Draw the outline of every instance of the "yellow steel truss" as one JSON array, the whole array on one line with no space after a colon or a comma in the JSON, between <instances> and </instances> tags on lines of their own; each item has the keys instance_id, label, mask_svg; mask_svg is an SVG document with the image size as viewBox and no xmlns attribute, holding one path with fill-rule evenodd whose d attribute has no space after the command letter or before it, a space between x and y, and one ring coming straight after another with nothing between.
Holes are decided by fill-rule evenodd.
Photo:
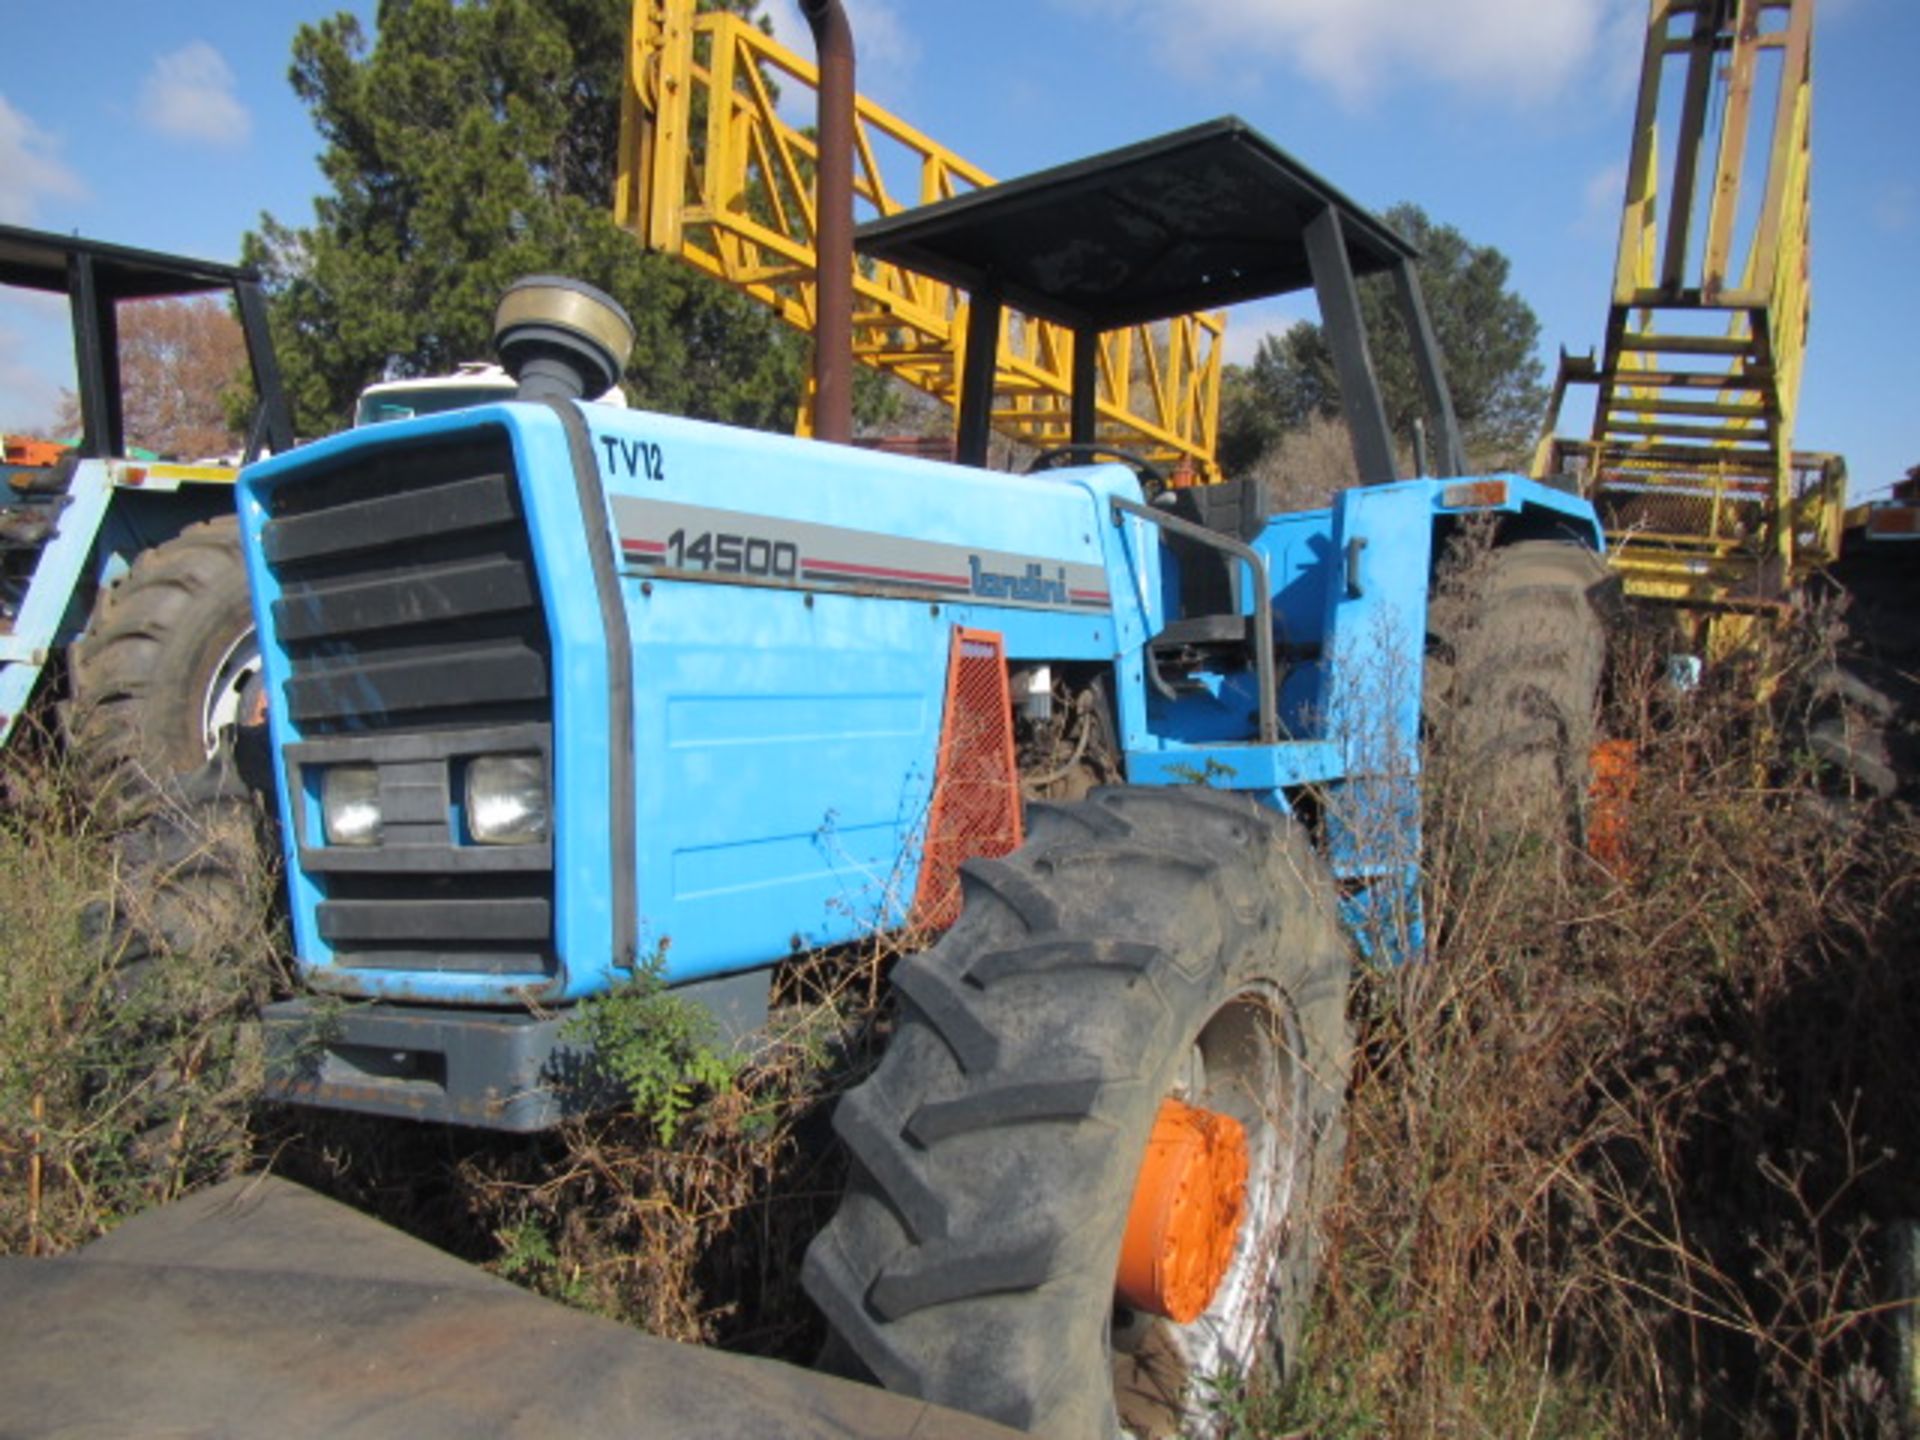
<instances>
[{"instance_id":1,"label":"yellow steel truss","mask_svg":"<svg viewBox=\"0 0 1920 1440\"><path fill-rule=\"evenodd\" d=\"M814 320L814 140L800 128L812 116L817 67L731 13L696 14L694 0L635 0L624 98L616 218L649 248L681 257L768 305L786 322L811 334ZM1097 409L1100 438L1213 480L1225 315L1212 313L1107 333L1101 339ZM963 358L968 301L953 287L890 265L860 262L855 275L856 358L952 405ZM861 96L856 119L856 197L876 216L992 184L988 174ZM994 417L996 430L1034 446L1062 443L1068 438L1073 335L1057 325L1009 313L1000 332Z\"/></svg>"},{"instance_id":2,"label":"yellow steel truss","mask_svg":"<svg viewBox=\"0 0 1920 1440\"><path fill-rule=\"evenodd\" d=\"M1600 508L1628 592L1706 610L1763 610L1781 603L1807 571L1834 558L1845 501L1845 470L1836 456L1793 453L1793 431L1808 319L1808 224L1812 0L1651 0L1609 323L1603 358L1563 356L1535 473L1576 473ZM1599 387L1590 440L1552 439L1564 393L1574 383ZM1661 113L1675 114L1673 149L1663 155L1658 124ZM1773 127L1764 152L1753 144L1755 115ZM1764 153L1764 172L1749 163Z\"/></svg>"}]
</instances>

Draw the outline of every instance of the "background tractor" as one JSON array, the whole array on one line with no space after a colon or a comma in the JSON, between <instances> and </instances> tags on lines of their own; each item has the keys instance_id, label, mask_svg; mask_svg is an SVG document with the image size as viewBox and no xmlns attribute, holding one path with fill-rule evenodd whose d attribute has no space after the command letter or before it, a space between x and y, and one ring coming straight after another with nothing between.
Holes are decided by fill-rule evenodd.
<instances>
[{"instance_id":1,"label":"background tractor","mask_svg":"<svg viewBox=\"0 0 1920 1440\"><path fill-rule=\"evenodd\" d=\"M75 443L10 443L2 474L8 486L0 516L0 744L10 736L48 663L65 654L71 704L66 714L69 734L89 769L143 785L204 766L243 712L258 666L250 606L233 517L233 466L128 457L119 351L121 306L159 298L223 293L231 297L244 336L257 405L245 457L289 449L293 440L257 277L249 270L70 237L0 226L0 285L66 296L72 313L80 435Z\"/></svg>"}]
</instances>

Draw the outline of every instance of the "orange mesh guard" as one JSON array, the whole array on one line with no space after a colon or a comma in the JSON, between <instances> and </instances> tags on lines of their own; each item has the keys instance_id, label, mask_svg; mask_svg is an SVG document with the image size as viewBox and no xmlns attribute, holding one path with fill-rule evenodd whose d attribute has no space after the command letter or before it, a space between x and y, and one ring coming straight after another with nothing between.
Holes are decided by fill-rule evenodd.
<instances>
[{"instance_id":1,"label":"orange mesh guard","mask_svg":"<svg viewBox=\"0 0 1920 1440\"><path fill-rule=\"evenodd\" d=\"M1003 637L999 633L955 627L952 638L944 714L934 790L911 920L916 929L945 929L958 917L961 900L959 867L966 859L1007 855L1023 842L1022 816Z\"/></svg>"},{"instance_id":2,"label":"orange mesh guard","mask_svg":"<svg viewBox=\"0 0 1920 1440\"><path fill-rule=\"evenodd\" d=\"M1163 1102L1141 1166L1128 1217L1115 1289L1122 1302L1185 1325L1205 1311L1230 1264L1243 1215L1249 1163L1244 1130L1234 1118L1169 1098Z\"/></svg>"},{"instance_id":3,"label":"orange mesh guard","mask_svg":"<svg viewBox=\"0 0 1920 1440\"><path fill-rule=\"evenodd\" d=\"M1587 850L1593 858L1624 879L1630 867L1629 847L1630 807L1640 777L1635 743L1620 738L1597 742L1590 753L1590 780L1588 797Z\"/></svg>"}]
</instances>

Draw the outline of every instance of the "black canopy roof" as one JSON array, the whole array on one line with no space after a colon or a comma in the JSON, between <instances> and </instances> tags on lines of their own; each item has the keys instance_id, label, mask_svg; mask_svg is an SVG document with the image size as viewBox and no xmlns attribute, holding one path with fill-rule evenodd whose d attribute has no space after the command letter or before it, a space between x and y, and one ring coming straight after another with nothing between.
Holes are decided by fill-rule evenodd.
<instances>
[{"instance_id":1,"label":"black canopy roof","mask_svg":"<svg viewBox=\"0 0 1920 1440\"><path fill-rule=\"evenodd\" d=\"M215 292L230 292L236 303L260 406L249 442L250 458L262 443L280 452L295 444L291 420L273 350L259 275L252 269L17 227L0 226L0 284L70 296L76 373L83 426L82 453L91 457L115 456L124 452L124 418L118 358L117 302Z\"/></svg>"},{"instance_id":2,"label":"black canopy roof","mask_svg":"<svg viewBox=\"0 0 1920 1440\"><path fill-rule=\"evenodd\" d=\"M1357 276L1384 271L1417 254L1397 233L1244 122L1228 117L867 223L856 232L860 252L977 292L987 288L1020 311L1078 328L1108 329L1308 288L1314 284L1304 236L1309 221L1331 206L1338 214L1352 272Z\"/></svg>"},{"instance_id":3,"label":"black canopy roof","mask_svg":"<svg viewBox=\"0 0 1920 1440\"><path fill-rule=\"evenodd\" d=\"M232 289L238 281L257 279L252 271L211 262L9 226L0 226L0 284L66 294L70 287L69 256L90 255L96 289L104 300L138 299Z\"/></svg>"}]
</instances>

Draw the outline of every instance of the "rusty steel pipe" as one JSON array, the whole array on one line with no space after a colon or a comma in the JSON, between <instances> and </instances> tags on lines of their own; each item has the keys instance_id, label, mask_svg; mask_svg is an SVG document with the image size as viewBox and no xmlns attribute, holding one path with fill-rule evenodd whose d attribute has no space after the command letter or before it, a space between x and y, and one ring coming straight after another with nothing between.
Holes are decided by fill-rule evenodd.
<instances>
[{"instance_id":1,"label":"rusty steel pipe","mask_svg":"<svg viewBox=\"0 0 1920 1440\"><path fill-rule=\"evenodd\" d=\"M800 8L814 34L820 73L817 104L819 159L816 178L816 314L814 340L815 413L814 430L817 438L844 444L852 440L853 170L855 110L855 60L852 33L840 0L800 0Z\"/></svg>"}]
</instances>

